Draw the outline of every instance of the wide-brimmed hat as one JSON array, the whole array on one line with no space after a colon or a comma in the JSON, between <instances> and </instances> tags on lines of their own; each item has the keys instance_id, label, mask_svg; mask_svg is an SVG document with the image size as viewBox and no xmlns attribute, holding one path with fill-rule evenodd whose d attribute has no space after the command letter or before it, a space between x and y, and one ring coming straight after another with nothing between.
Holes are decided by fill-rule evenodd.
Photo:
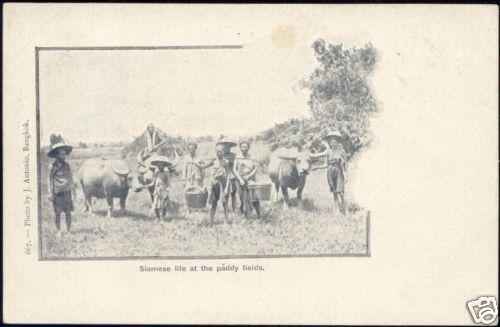
<instances>
[{"instance_id":1,"label":"wide-brimmed hat","mask_svg":"<svg viewBox=\"0 0 500 327\"><path fill-rule=\"evenodd\" d=\"M168 157L158 155L150 158L149 163L150 165L157 166L162 163L166 166L168 167L173 166L173 165L169 158L166 158Z\"/></svg>"},{"instance_id":2,"label":"wide-brimmed hat","mask_svg":"<svg viewBox=\"0 0 500 327\"><path fill-rule=\"evenodd\" d=\"M230 146L231 147L237 146L237 144L234 140L227 138L225 138L221 140L216 143L216 145L223 144L221 145L226 145L226 144Z\"/></svg>"},{"instance_id":3,"label":"wide-brimmed hat","mask_svg":"<svg viewBox=\"0 0 500 327\"><path fill-rule=\"evenodd\" d=\"M48 156L52 158L55 158L59 152L60 149L64 149L67 154L68 154L73 150L72 146L66 144L63 139L60 135L52 135L50 140L51 144L49 149Z\"/></svg>"},{"instance_id":4,"label":"wide-brimmed hat","mask_svg":"<svg viewBox=\"0 0 500 327\"><path fill-rule=\"evenodd\" d=\"M341 133L337 130L332 130L327 133L327 134L322 137L324 139L339 138L343 138L342 137Z\"/></svg>"}]
</instances>

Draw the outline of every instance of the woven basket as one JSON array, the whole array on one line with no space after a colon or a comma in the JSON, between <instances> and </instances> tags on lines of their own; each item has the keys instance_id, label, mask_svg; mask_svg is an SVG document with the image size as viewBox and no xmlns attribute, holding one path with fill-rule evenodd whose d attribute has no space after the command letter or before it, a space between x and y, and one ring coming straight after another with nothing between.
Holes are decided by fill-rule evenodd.
<instances>
[{"instance_id":1,"label":"woven basket","mask_svg":"<svg viewBox=\"0 0 500 327\"><path fill-rule=\"evenodd\" d=\"M269 201L271 196L271 183L251 183L253 184L248 184L249 193L252 200Z\"/></svg>"},{"instance_id":2,"label":"woven basket","mask_svg":"<svg viewBox=\"0 0 500 327\"><path fill-rule=\"evenodd\" d=\"M201 191L199 190L187 191L185 192L186 204L188 208L193 209L200 209L205 207L207 202L208 196L208 192L206 189Z\"/></svg>"}]
</instances>

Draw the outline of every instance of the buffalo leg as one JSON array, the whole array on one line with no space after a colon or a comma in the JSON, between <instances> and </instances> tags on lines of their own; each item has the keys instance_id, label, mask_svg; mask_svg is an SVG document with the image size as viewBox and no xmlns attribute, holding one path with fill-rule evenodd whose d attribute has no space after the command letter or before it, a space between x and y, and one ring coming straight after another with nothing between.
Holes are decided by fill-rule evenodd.
<instances>
[{"instance_id":1,"label":"buffalo leg","mask_svg":"<svg viewBox=\"0 0 500 327\"><path fill-rule=\"evenodd\" d=\"M106 196L106 200L108 205L108 210L107 217L111 217L112 216L113 206L113 197L108 196L107 198Z\"/></svg>"},{"instance_id":2,"label":"buffalo leg","mask_svg":"<svg viewBox=\"0 0 500 327\"><path fill-rule=\"evenodd\" d=\"M89 214L92 214L92 198L90 194L85 193L85 212L89 212Z\"/></svg>"},{"instance_id":3,"label":"buffalo leg","mask_svg":"<svg viewBox=\"0 0 500 327\"><path fill-rule=\"evenodd\" d=\"M276 195L275 202L276 204L279 200L279 190L280 188L278 183L275 183L275 187Z\"/></svg>"},{"instance_id":4,"label":"buffalo leg","mask_svg":"<svg viewBox=\"0 0 500 327\"><path fill-rule=\"evenodd\" d=\"M122 213L125 213L126 211L126 200L127 196L126 195L121 197L120 198L120 209Z\"/></svg>"},{"instance_id":5,"label":"buffalo leg","mask_svg":"<svg viewBox=\"0 0 500 327\"><path fill-rule=\"evenodd\" d=\"M281 186L282 193L284 198L284 205L287 209L289 206L289 199L288 188L285 186Z\"/></svg>"},{"instance_id":6,"label":"buffalo leg","mask_svg":"<svg viewBox=\"0 0 500 327\"><path fill-rule=\"evenodd\" d=\"M302 193L303 189L301 188L300 187L297 191L297 199L298 201L302 201Z\"/></svg>"}]
</instances>

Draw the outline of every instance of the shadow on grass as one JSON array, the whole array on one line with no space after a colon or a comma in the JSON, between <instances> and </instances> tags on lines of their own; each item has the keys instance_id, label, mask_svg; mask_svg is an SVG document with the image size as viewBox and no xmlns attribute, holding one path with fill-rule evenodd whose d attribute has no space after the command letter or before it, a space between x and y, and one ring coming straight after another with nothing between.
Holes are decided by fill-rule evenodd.
<instances>
[{"instance_id":1,"label":"shadow on grass","mask_svg":"<svg viewBox=\"0 0 500 327\"><path fill-rule=\"evenodd\" d=\"M115 210L112 214L112 218L115 219L126 219L128 218L134 220L152 220L157 218L153 215L149 215L142 213L127 210L123 211L119 210ZM94 210L92 214L98 216L103 217L103 218L107 216L107 210L103 209L99 209L101 210Z\"/></svg>"},{"instance_id":2,"label":"shadow on grass","mask_svg":"<svg viewBox=\"0 0 500 327\"><path fill-rule=\"evenodd\" d=\"M307 198L303 199L300 201L296 198L291 198L293 199L289 199L289 207L292 208L296 208L301 209L305 211L312 212L316 210L317 210L313 199ZM271 205L272 208L276 207L281 208L285 207L284 206L284 200L280 199L278 202Z\"/></svg>"},{"instance_id":3,"label":"shadow on grass","mask_svg":"<svg viewBox=\"0 0 500 327\"><path fill-rule=\"evenodd\" d=\"M148 221L153 221L157 219L153 213L147 214L146 213L127 210L123 211L118 209L113 211L112 215L112 219L126 219ZM180 205L176 203L172 203L170 207L167 212L167 217L163 218L162 220L167 222L174 221L186 218L185 216L180 214ZM101 209L99 210L94 210L93 215L99 216L103 218L107 216L107 209Z\"/></svg>"}]
</instances>

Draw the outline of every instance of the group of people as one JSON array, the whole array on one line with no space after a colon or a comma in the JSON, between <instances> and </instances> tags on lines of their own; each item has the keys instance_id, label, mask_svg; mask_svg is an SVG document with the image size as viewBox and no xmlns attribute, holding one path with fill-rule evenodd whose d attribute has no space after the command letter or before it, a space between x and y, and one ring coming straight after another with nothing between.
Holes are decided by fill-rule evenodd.
<instances>
[{"instance_id":1,"label":"group of people","mask_svg":"<svg viewBox=\"0 0 500 327\"><path fill-rule=\"evenodd\" d=\"M187 189L194 187L199 188L203 187L204 169L211 167L211 178L209 202L211 206L210 215L210 222L213 222L218 203L221 201L223 206L225 221L229 222L228 218L229 206L229 201L231 199L232 211L237 213L237 195L239 195L239 212L246 217L250 216L253 209L255 209L257 216L261 217L260 200L251 198L248 185L256 181L256 174L259 166L257 161L252 158L249 152L250 148L250 143L245 141L238 144L242 155L238 156L230 150L238 145L235 141L224 139L216 143L216 158L205 160L198 158L196 142L188 145L189 152L183 173L183 180Z\"/></svg>"},{"instance_id":2,"label":"group of people","mask_svg":"<svg viewBox=\"0 0 500 327\"><path fill-rule=\"evenodd\" d=\"M182 173L182 179L185 189L202 189L205 177L205 170L211 166L211 176L209 202L211 206L210 215L210 222L213 222L218 203L223 203L225 221L229 222L228 217L230 200L233 212L237 213L237 199L239 194L239 212L246 217L250 216L253 208L259 218L261 215L260 200L251 198L248 184L255 181L258 168L258 162L253 160L249 152L251 143L244 141L239 144L241 155L237 156L231 149L238 146L236 142L228 139L224 139L216 143L216 157L211 159L200 158L198 154L198 145L193 142L187 145L188 152ZM143 162L148 161L146 165L155 168L153 181L144 188L154 186L153 203L156 217L164 216L169 203L168 189L170 185L168 175L169 159L157 153L165 141L151 123L146 129L146 147L138 154L138 160Z\"/></svg>"},{"instance_id":3,"label":"group of people","mask_svg":"<svg viewBox=\"0 0 500 327\"><path fill-rule=\"evenodd\" d=\"M245 141L238 144L242 155L238 156L230 150L238 145L235 141L224 139L216 143L216 157L209 159L200 158L198 154L198 145L193 142L187 145L188 153L185 159L184 167L182 171L182 179L185 190L200 190L204 189L205 170L210 167L210 189L209 202L211 206L210 215L210 223L213 223L218 203L222 202L224 213L225 221L229 223L229 201L231 201L233 214L238 211L246 217L250 217L253 208L260 219L261 213L259 200L251 198L248 185L255 181L258 168L258 162L253 160L249 152L251 143ZM154 170L153 180L141 187L146 188L153 187L153 208L157 219L164 218L170 203L169 199L170 175L169 171L171 167L170 160L166 157L152 152L146 148L140 156L142 160L148 161L145 165ZM237 208L238 196L239 194L239 208Z\"/></svg>"},{"instance_id":4,"label":"group of people","mask_svg":"<svg viewBox=\"0 0 500 327\"><path fill-rule=\"evenodd\" d=\"M246 217L250 216L254 209L259 219L261 215L261 208L259 200L251 196L249 185L255 182L259 163L253 159L250 153L250 143L246 141L238 143L228 139L223 139L216 143L216 158L206 159L199 158L197 143L189 143L187 147L188 151L182 173L182 179L185 189L203 189L206 169L211 167L209 191L210 223L213 223L218 204L222 202L225 221L230 223L229 216L229 200L233 214L238 212ZM75 184L73 180L70 167L66 160L66 156L72 151L72 147L66 144L60 136L51 135L51 146L47 156L55 159L50 168L49 179L49 198L52 202L54 208L56 227L59 234L61 214L65 214L67 231L71 229L71 213L74 209L73 202ZM165 217L170 203L170 178L171 160L157 152L165 141L151 123L146 129L146 147L138 154L138 161L143 163L147 161L147 165L153 172L153 177L149 183L142 186L145 188L152 188L152 208L158 219ZM323 137L328 143L329 148L321 153L310 154L311 159L327 158L323 164L313 169L327 169L327 178L330 189L334 196L334 203L345 215L344 188L346 181L346 154L339 140L341 136L338 131L334 131ZM237 155L231 150L239 146L240 154ZM239 199L239 208L236 207Z\"/></svg>"}]
</instances>

